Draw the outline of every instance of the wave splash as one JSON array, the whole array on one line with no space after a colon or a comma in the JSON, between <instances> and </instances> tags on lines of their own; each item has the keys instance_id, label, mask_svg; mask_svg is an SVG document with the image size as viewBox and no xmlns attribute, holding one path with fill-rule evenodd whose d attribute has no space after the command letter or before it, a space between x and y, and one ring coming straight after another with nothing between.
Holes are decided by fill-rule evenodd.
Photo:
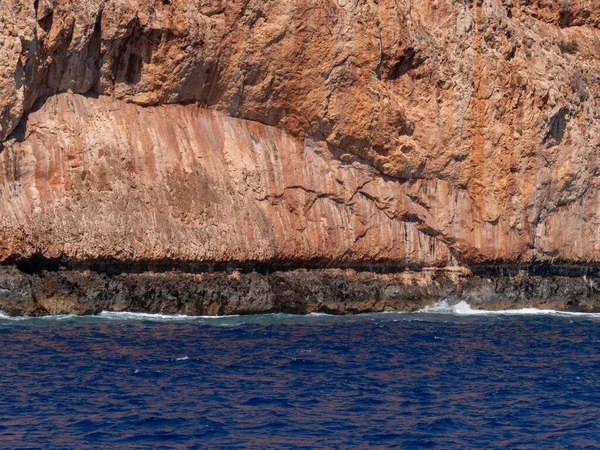
<instances>
[{"instance_id":1,"label":"wave splash","mask_svg":"<svg viewBox=\"0 0 600 450\"><path fill-rule=\"evenodd\" d=\"M128 312L124 311L120 312L110 311L103 311L94 317L115 320L143 320L166 321L185 321L194 320L217 319L221 319L234 317L238 317L237 315L223 316L197 316L178 314L143 313L139 312Z\"/></svg>"},{"instance_id":2,"label":"wave splash","mask_svg":"<svg viewBox=\"0 0 600 450\"><path fill-rule=\"evenodd\" d=\"M298 315L279 313L264 314L244 316L237 315L217 316L201 316L178 314L170 314L117 311L103 311L96 315L82 316L67 314L36 317L18 316L11 316L0 310L0 321L61 321L71 319L123 321L187 322L191 321L212 322L216 321L225 325L230 321L239 322L243 319L242 323L248 322L279 321L289 319L297 320L315 318L343 318L339 316L315 312L304 315ZM600 312L595 313L563 311L549 309L527 308L500 310L473 309L466 301L462 300L452 305L446 300L442 300L414 312L398 311L391 311L380 313L369 313L356 315L370 317L379 315L398 314L410 317L415 315L426 314L465 316L551 316L600 318Z\"/></svg>"},{"instance_id":3,"label":"wave splash","mask_svg":"<svg viewBox=\"0 0 600 450\"><path fill-rule=\"evenodd\" d=\"M269 319L277 321L292 318L296 319L301 318L320 318L337 317L332 315L324 313L311 313L304 315L299 315L279 313L248 315L243 316L238 314L228 315L196 315L174 314L152 313L121 311L103 311L94 315L75 315L71 314L53 315L35 317L27 316L11 316L0 310L0 320L5 321L57 321L70 319L89 320L122 321L144 321L167 322L188 322L192 321L205 322L211 322L215 321L220 322L239 322L240 320L253 322Z\"/></svg>"},{"instance_id":4,"label":"wave splash","mask_svg":"<svg viewBox=\"0 0 600 450\"><path fill-rule=\"evenodd\" d=\"M600 318L600 313L571 312L548 309L528 308L501 310L493 310L473 309L466 301L462 300L455 304L449 304L445 299L432 305L419 310L418 313L450 314L459 315L540 315L571 316L584 316Z\"/></svg>"},{"instance_id":5,"label":"wave splash","mask_svg":"<svg viewBox=\"0 0 600 450\"><path fill-rule=\"evenodd\" d=\"M238 317L238 315L220 316L195 316L178 314L168 315L170 314L151 313L125 312L103 311L95 315L83 315L66 314L42 316L37 317L23 316L11 316L0 310L0 320L17 321L56 321L72 319L81 319L88 320L101 319L113 321L164 321L168 322L177 321L203 320L210 319L226 319Z\"/></svg>"}]
</instances>

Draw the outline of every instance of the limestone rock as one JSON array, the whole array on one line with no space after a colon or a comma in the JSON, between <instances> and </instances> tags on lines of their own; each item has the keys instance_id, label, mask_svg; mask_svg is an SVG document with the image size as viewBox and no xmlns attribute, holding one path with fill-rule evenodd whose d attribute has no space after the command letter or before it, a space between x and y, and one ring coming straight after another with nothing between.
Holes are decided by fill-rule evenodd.
<instances>
[{"instance_id":1,"label":"limestone rock","mask_svg":"<svg viewBox=\"0 0 600 450\"><path fill-rule=\"evenodd\" d=\"M483 1L479 2L432 1L254 0L81 0L5 0L0 5L0 261L9 262L37 256L80 264L96 262L159 264L273 263L281 266L418 267L508 262L555 261L585 262L600 261L600 122L598 118L600 91L600 7L593 3Z\"/></svg>"}]
</instances>

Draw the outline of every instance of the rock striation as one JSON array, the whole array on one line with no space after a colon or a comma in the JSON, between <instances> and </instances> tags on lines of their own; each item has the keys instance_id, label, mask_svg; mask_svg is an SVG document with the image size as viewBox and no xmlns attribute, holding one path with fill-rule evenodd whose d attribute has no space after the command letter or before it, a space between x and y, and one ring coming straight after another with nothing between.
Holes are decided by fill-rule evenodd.
<instances>
[{"instance_id":1,"label":"rock striation","mask_svg":"<svg viewBox=\"0 0 600 450\"><path fill-rule=\"evenodd\" d=\"M600 308L594 281L600 259L600 3L480 0L476 2L395 0L364 1L86 0L76 3L59 0L6 1L0 3L0 258L0 308L18 314L82 313L114 308L204 314L277 311L357 312L367 310L414 309L438 299L469 298L476 305L498 308L530 304L589 310ZM187 282L191 287L146 304L144 286ZM239 279L266 285L229 307L238 294L214 304L212 291L243 292ZM44 298L57 298L55 284L80 286L76 299L44 306ZM314 295L298 287L304 282L326 287ZM101 292L102 301L88 299Z\"/></svg>"}]
</instances>

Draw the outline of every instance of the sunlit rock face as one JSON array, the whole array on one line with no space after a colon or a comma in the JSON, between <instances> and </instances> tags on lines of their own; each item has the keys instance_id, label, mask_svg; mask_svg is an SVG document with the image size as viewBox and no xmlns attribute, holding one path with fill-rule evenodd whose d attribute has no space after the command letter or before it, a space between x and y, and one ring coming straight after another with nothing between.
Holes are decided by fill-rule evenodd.
<instances>
[{"instance_id":1,"label":"sunlit rock face","mask_svg":"<svg viewBox=\"0 0 600 450\"><path fill-rule=\"evenodd\" d=\"M427 210L412 201L406 184L383 178L370 165L353 160L342 161L329 153L325 144L306 138L302 143L280 129L192 106L170 105L145 108L107 97L92 98L62 93L48 99L39 110L29 115L25 140L11 143L0 156L5 180L1 189L2 259L42 253L45 257L90 260L101 258L128 261L159 261L180 260L188 262L244 261L309 264L332 261L341 265L396 262L400 265L445 265L453 259L449 245L435 235L435 219Z\"/></svg>"},{"instance_id":2,"label":"sunlit rock face","mask_svg":"<svg viewBox=\"0 0 600 450\"><path fill-rule=\"evenodd\" d=\"M44 0L26 1L7 0L0 3L0 259L10 263L36 256L84 265L99 260L130 264L259 264L281 267L339 267L393 269L507 263L600 261L600 108L600 5L562 2L344 1L92 0L76 2Z\"/></svg>"}]
</instances>

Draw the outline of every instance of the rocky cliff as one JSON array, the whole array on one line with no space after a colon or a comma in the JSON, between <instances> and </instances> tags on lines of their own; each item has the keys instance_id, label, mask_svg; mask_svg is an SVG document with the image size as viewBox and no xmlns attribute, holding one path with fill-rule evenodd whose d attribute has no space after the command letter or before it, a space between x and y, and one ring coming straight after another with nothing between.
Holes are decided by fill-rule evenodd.
<instances>
[{"instance_id":1,"label":"rocky cliff","mask_svg":"<svg viewBox=\"0 0 600 450\"><path fill-rule=\"evenodd\" d=\"M360 1L88 0L74 3L58 0L1 1L0 11L0 261L30 273L65 267L73 271L134 272L173 270L196 272L337 268L391 272L437 270L461 293L459 278L485 277L503 299L496 280L506 267L547 277L594 275L600 258L600 3L573 1L458 1L364 0ZM540 301L550 294L544 290L535 299L524 290L519 302ZM586 295L596 298L595 285L585 281ZM392 277L381 281L386 286L406 286ZM419 285L436 284L428 274Z\"/></svg>"}]
</instances>

